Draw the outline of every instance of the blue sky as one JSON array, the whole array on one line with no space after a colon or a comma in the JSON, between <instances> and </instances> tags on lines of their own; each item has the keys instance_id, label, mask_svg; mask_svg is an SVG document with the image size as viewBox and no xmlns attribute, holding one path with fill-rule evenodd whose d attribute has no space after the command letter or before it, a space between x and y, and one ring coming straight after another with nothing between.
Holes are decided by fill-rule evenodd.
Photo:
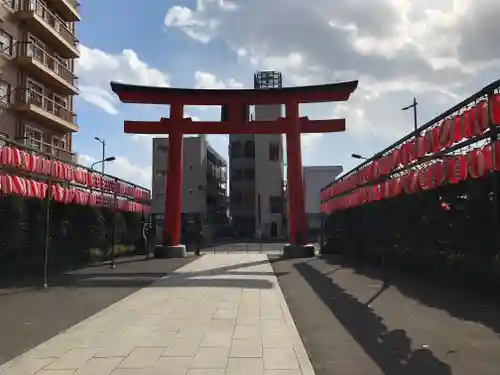
<instances>
[{"instance_id":1,"label":"blue sky","mask_svg":"<svg viewBox=\"0 0 500 375\"><path fill-rule=\"evenodd\" d=\"M306 106L301 107L301 114L316 118L346 117L348 130L344 133L328 134L303 137L303 164L308 165L342 165L346 171L358 163L350 157L351 153L371 155L410 131L413 125L411 113L401 112L400 108L411 103L414 97L418 97L420 122L428 120L498 76L498 56L493 52L479 50L474 37L487 42L492 39L489 32L481 35L481 27L466 29L468 18L482 13L471 6L487 8L488 2L468 3L464 1L443 0L438 7L431 2L404 0L379 0L375 5L371 2L317 0L313 5L297 0L255 0L251 2L220 0L177 1L151 0L144 2L126 0L111 0L84 2L80 9L82 18L77 30L82 52L77 71L80 78L81 93L75 102L80 130L74 137L74 150L80 154L82 163L88 163L100 157L100 144L93 139L96 135L107 140L108 154L116 156L117 160L107 168L109 172L145 185L150 185L151 137L123 134L123 119L155 120L168 114L168 108L160 106L133 106L119 104L109 89L110 79L134 83L183 87L252 87L253 72L263 69L282 70L286 86L332 82L342 80L359 79L359 88L349 103ZM187 108L189 116L201 119L216 119L219 115L214 109ZM227 136L210 136L209 141L223 155L227 155Z\"/></svg>"}]
</instances>

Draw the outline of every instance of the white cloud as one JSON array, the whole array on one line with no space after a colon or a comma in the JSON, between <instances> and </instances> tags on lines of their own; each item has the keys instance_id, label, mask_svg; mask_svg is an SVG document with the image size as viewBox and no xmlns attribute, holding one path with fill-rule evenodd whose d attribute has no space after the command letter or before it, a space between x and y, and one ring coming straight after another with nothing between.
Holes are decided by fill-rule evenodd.
<instances>
[{"instance_id":1,"label":"white cloud","mask_svg":"<svg viewBox=\"0 0 500 375\"><path fill-rule=\"evenodd\" d=\"M222 42L232 49L244 69L274 69L282 72L286 85L304 85L358 79L360 83L357 91L348 103L312 109L309 114L313 117L347 116L347 132L366 139L376 138L393 141L412 129L412 116L399 110L417 96L420 124L440 113L499 76L500 54L495 36L500 32L500 23L495 21L500 11L500 2L488 0L379 0L375 1L353 0L318 0L312 3L299 0L256 0L249 2L234 1L230 9L213 0L198 0L195 7L175 6L168 11L165 26L179 29L187 35L204 43L212 41ZM277 17L283 10L287 10L286 17ZM313 142L320 136L306 136ZM204 35L201 39L192 35Z\"/></svg>"},{"instance_id":2,"label":"white cloud","mask_svg":"<svg viewBox=\"0 0 500 375\"><path fill-rule=\"evenodd\" d=\"M243 84L237 81L233 78L230 78L228 82L223 81L218 79L217 76L211 73L202 71L196 71L194 74L195 84L195 88L200 89L214 89L239 88L243 88L244 86Z\"/></svg>"},{"instance_id":3,"label":"white cloud","mask_svg":"<svg viewBox=\"0 0 500 375\"><path fill-rule=\"evenodd\" d=\"M88 102L98 107L111 114L118 114L117 106L119 101L115 94L110 91L110 81L115 81L154 86L170 86L170 79L167 74L149 66L146 62L142 61L134 51L130 49L124 49L120 54L111 54L95 48L90 48L84 45L80 45L81 56L77 61L76 72L80 80L80 85L81 97Z\"/></svg>"},{"instance_id":4,"label":"white cloud","mask_svg":"<svg viewBox=\"0 0 500 375\"><path fill-rule=\"evenodd\" d=\"M120 178L127 181L131 181L146 188L151 189L151 181L152 177L151 166L142 167L132 164L128 158L119 155L118 154L113 162L106 163L105 170L106 173ZM84 154L79 154L79 163L86 166L90 167L92 163L96 162L98 160L91 156ZM96 169L100 171L100 167Z\"/></svg>"}]
</instances>

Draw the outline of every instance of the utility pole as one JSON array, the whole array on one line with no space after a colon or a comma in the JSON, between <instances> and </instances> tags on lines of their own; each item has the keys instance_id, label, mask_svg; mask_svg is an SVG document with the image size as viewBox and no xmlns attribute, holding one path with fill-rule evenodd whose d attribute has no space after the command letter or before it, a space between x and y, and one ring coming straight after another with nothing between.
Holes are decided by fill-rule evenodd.
<instances>
[{"instance_id":1,"label":"utility pole","mask_svg":"<svg viewBox=\"0 0 500 375\"><path fill-rule=\"evenodd\" d=\"M401 109L403 111L409 110L409 109L413 108L414 122L414 131L416 134L418 127L417 109L418 103L415 97L412 104L408 106Z\"/></svg>"}]
</instances>

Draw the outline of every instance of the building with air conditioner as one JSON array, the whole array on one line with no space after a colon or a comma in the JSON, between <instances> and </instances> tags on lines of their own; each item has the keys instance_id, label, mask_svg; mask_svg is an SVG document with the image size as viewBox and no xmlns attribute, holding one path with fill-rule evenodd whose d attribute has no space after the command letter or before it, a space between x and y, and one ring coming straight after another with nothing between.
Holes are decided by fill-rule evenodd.
<instances>
[{"instance_id":1,"label":"building with air conditioner","mask_svg":"<svg viewBox=\"0 0 500 375\"><path fill-rule=\"evenodd\" d=\"M207 225L215 229L228 223L227 180L227 164L223 157L216 152L208 142L205 135L195 137L184 137L183 158L183 179L182 210L181 221L183 234L187 228L187 224L192 222L201 225ZM168 163L168 138L153 138L152 199L151 211L159 228L163 227L164 210L166 197L165 192Z\"/></svg>"}]
</instances>

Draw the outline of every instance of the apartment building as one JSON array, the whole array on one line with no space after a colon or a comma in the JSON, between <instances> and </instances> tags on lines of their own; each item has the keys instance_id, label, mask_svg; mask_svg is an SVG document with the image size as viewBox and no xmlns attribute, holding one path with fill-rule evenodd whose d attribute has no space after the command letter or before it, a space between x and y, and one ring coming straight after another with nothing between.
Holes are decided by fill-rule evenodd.
<instances>
[{"instance_id":1,"label":"apartment building","mask_svg":"<svg viewBox=\"0 0 500 375\"><path fill-rule=\"evenodd\" d=\"M227 163L208 143L205 135L194 137L184 137L183 160L183 183L182 206L182 233L186 228L188 222L194 222L198 224L205 224L216 230L218 226L226 225L228 220L227 199ZM157 226L161 229L163 221L165 198L165 188L168 164L168 138L153 138L152 210Z\"/></svg>"},{"instance_id":2,"label":"apartment building","mask_svg":"<svg viewBox=\"0 0 500 375\"><path fill-rule=\"evenodd\" d=\"M229 160L230 170L230 213L234 230L242 236L258 235L267 238L281 237L286 235L287 229L285 214L285 207L283 142L281 134L257 135L245 135L235 134L230 136ZM269 89L282 87L282 80L281 73L274 71L264 71L254 74L254 89ZM250 120L263 121L272 121L283 116L283 105L258 105L253 107L253 112Z\"/></svg>"},{"instance_id":3,"label":"apartment building","mask_svg":"<svg viewBox=\"0 0 500 375\"><path fill-rule=\"evenodd\" d=\"M78 94L77 79L74 73L75 63L80 54L77 39L75 35L75 25L80 19L77 0L0 0L0 136L15 139L30 146L63 159L77 161L72 151L72 134L79 130L73 108L73 97Z\"/></svg>"}]
</instances>

